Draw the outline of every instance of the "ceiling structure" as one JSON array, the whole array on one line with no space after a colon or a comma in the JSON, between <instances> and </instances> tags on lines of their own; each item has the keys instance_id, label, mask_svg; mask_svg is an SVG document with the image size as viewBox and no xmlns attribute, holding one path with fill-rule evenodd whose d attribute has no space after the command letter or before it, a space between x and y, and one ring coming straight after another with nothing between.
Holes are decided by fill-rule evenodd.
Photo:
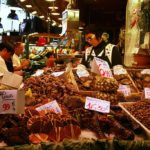
<instances>
[{"instance_id":1,"label":"ceiling structure","mask_svg":"<svg viewBox=\"0 0 150 150\"><path fill-rule=\"evenodd\" d=\"M80 23L81 25L94 23L97 24L108 26L120 26L120 25L125 23L125 12L126 8L127 0L14 0L12 1L16 1L20 7L22 7L31 13L31 12L35 13L36 10L36 15L43 17L43 19L47 20L50 17L51 20L55 20L57 23L61 23L61 21L57 18L60 18L63 11L68 7L75 9L79 9L80 11ZM52 11L53 13L55 11L61 14L56 16L52 15ZM58 7L58 9L56 8L55 10L55 7ZM48 8L51 7L52 7L52 9Z\"/></svg>"}]
</instances>

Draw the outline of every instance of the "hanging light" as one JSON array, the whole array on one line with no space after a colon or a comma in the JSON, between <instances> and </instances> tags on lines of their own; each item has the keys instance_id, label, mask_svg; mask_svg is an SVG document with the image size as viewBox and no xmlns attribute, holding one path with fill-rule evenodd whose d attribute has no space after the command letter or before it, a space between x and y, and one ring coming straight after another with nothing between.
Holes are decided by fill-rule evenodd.
<instances>
[{"instance_id":1,"label":"hanging light","mask_svg":"<svg viewBox=\"0 0 150 150\"><path fill-rule=\"evenodd\" d=\"M50 2L54 2L56 0L44 0Z\"/></svg>"},{"instance_id":2,"label":"hanging light","mask_svg":"<svg viewBox=\"0 0 150 150\"><path fill-rule=\"evenodd\" d=\"M56 6L50 6L47 8L52 9L58 9L58 7Z\"/></svg>"},{"instance_id":3,"label":"hanging light","mask_svg":"<svg viewBox=\"0 0 150 150\"><path fill-rule=\"evenodd\" d=\"M32 13L33 15L37 14L37 11L33 11Z\"/></svg>"},{"instance_id":4,"label":"hanging light","mask_svg":"<svg viewBox=\"0 0 150 150\"><path fill-rule=\"evenodd\" d=\"M31 8L33 6L31 5L26 5L27 8Z\"/></svg>"},{"instance_id":5,"label":"hanging light","mask_svg":"<svg viewBox=\"0 0 150 150\"><path fill-rule=\"evenodd\" d=\"M25 0L20 0L20 2L23 2L27 0Z\"/></svg>"},{"instance_id":6,"label":"hanging light","mask_svg":"<svg viewBox=\"0 0 150 150\"><path fill-rule=\"evenodd\" d=\"M40 16L38 17L42 19L45 17L42 15Z\"/></svg>"},{"instance_id":7,"label":"hanging light","mask_svg":"<svg viewBox=\"0 0 150 150\"><path fill-rule=\"evenodd\" d=\"M51 15L56 16L60 15L60 13L56 12L52 12Z\"/></svg>"}]
</instances>

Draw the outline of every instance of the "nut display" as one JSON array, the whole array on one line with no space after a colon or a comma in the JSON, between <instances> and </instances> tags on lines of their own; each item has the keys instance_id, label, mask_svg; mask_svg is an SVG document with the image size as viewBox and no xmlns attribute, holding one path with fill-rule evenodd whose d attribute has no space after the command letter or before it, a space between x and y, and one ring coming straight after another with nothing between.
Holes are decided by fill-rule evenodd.
<instances>
[{"instance_id":1,"label":"nut display","mask_svg":"<svg viewBox=\"0 0 150 150\"><path fill-rule=\"evenodd\" d=\"M119 85L116 79L112 78L103 77L99 76L96 76L95 84L94 85L94 89L99 90L97 91L108 92L117 91L117 90L119 86Z\"/></svg>"},{"instance_id":2,"label":"nut display","mask_svg":"<svg viewBox=\"0 0 150 150\"><path fill-rule=\"evenodd\" d=\"M128 111L139 121L146 127L149 129L150 129L150 101L148 100L142 100L140 101L139 101L129 105L125 105L125 109L126 107Z\"/></svg>"}]
</instances>

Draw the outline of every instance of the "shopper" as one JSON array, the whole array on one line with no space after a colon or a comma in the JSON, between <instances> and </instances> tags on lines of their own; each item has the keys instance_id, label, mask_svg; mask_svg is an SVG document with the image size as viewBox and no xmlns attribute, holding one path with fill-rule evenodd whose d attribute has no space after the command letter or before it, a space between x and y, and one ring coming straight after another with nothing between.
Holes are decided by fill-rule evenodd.
<instances>
[{"instance_id":1,"label":"shopper","mask_svg":"<svg viewBox=\"0 0 150 150\"><path fill-rule=\"evenodd\" d=\"M13 57L14 51L13 47L12 47L7 43L0 43L0 73L2 74L9 71L9 72L13 72L13 70L14 72L13 67L11 59L12 55Z\"/></svg>"},{"instance_id":2,"label":"shopper","mask_svg":"<svg viewBox=\"0 0 150 150\"><path fill-rule=\"evenodd\" d=\"M116 45L111 44L108 40L104 41L101 34L105 32L101 32L97 26L93 25L88 25L90 26L86 27L84 32L85 34L85 40L91 45L90 47L86 49L85 54L83 58L81 63L87 67L90 67L90 63L93 59L95 57L101 58L102 59L108 62L108 63L110 67L111 68L116 65L122 65L122 62L121 55Z\"/></svg>"},{"instance_id":3,"label":"shopper","mask_svg":"<svg viewBox=\"0 0 150 150\"><path fill-rule=\"evenodd\" d=\"M16 42L14 45L14 50L15 52L12 59L13 61L14 72L15 71L22 71L23 69L27 69L29 67L30 61L26 59L25 59L21 61L20 57L21 57L22 54L23 56L24 48L24 44L21 42Z\"/></svg>"}]
</instances>

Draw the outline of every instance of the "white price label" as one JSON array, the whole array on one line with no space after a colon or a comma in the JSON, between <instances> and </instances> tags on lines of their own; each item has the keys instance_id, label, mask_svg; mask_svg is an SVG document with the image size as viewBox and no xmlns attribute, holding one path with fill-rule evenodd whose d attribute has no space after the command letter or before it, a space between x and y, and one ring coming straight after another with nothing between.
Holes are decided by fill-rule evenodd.
<instances>
[{"instance_id":1,"label":"white price label","mask_svg":"<svg viewBox=\"0 0 150 150\"><path fill-rule=\"evenodd\" d=\"M129 96L131 94L131 90L129 86L125 85L121 85L120 83L118 90L118 91L122 92L125 96Z\"/></svg>"},{"instance_id":2,"label":"white price label","mask_svg":"<svg viewBox=\"0 0 150 150\"><path fill-rule=\"evenodd\" d=\"M35 74L31 75L34 76L41 76L44 72L44 70L40 69L38 69Z\"/></svg>"},{"instance_id":3,"label":"white price label","mask_svg":"<svg viewBox=\"0 0 150 150\"><path fill-rule=\"evenodd\" d=\"M150 88L144 88L145 99L150 99Z\"/></svg>"},{"instance_id":4,"label":"white price label","mask_svg":"<svg viewBox=\"0 0 150 150\"><path fill-rule=\"evenodd\" d=\"M88 77L89 76L89 72L86 70L85 70L80 69L76 71L77 74L79 78L82 77Z\"/></svg>"},{"instance_id":5,"label":"white price label","mask_svg":"<svg viewBox=\"0 0 150 150\"><path fill-rule=\"evenodd\" d=\"M108 77L112 77L112 73L109 66L107 62L101 59L95 57L96 63L98 66L99 72L101 76Z\"/></svg>"},{"instance_id":6,"label":"white price label","mask_svg":"<svg viewBox=\"0 0 150 150\"><path fill-rule=\"evenodd\" d=\"M93 110L104 113L109 113L110 111L110 102L108 101L98 99L90 97L86 97L85 108L86 109Z\"/></svg>"},{"instance_id":7,"label":"white price label","mask_svg":"<svg viewBox=\"0 0 150 150\"><path fill-rule=\"evenodd\" d=\"M12 114L16 113L16 104L17 94L17 90L1 90L0 93L0 113L3 114L12 113Z\"/></svg>"},{"instance_id":8,"label":"white price label","mask_svg":"<svg viewBox=\"0 0 150 150\"><path fill-rule=\"evenodd\" d=\"M52 101L41 106L36 108L37 111L48 110L50 110L56 113L62 113L61 109L58 104L56 100Z\"/></svg>"},{"instance_id":9,"label":"white price label","mask_svg":"<svg viewBox=\"0 0 150 150\"><path fill-rule=\"evenodd\" d=\"M57 77L63 74L65 72L63 71L59 72L54 72L50 75L52 75L56 77Z\"/></svg>"},{"instance_id":10,"label":"white price label","mask_svg":"<svg viewBox=\"0 0 150 150\"><path fill-rule=\"evenodd\" d=\"M141 71L141 74L150 74L150 69L145 69Z\"/></svg>"},{"instance_id":11,"label":"white price label","mask_svg":"<svg viewBox=\"0 0 150 150\"><path fill-rule=\"evenodd\" d=\"M113 71L114 75L127 74L126 68L125 70L121 65L117 65L113 67Z\"/></svg>"}]
</instances>

